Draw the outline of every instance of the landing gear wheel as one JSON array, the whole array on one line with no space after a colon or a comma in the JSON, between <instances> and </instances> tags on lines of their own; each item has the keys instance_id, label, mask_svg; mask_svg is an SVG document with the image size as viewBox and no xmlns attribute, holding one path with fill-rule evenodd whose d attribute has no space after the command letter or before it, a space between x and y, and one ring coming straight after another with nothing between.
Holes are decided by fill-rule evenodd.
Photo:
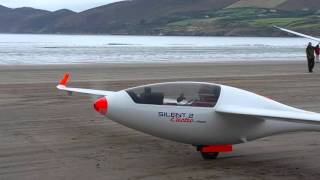
<instances>
[{"instance_id":1,"label":"landing gear wheel","mask_svg":"<svg viewBox=\"0 0 320 180\"><path fill-rule=\"evenodd\" d=\"M209 152L207 153L201 152L201 154L203 158L203 159L208 160L217 159L217 157L219 153L220 152Z\"/></svg>"}]
</instances>

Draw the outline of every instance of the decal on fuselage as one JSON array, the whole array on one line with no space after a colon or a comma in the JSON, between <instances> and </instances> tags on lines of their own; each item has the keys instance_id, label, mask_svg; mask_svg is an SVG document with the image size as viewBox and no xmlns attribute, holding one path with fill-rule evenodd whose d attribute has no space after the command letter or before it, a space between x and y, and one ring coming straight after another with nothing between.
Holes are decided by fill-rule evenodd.
<instances>
[{"instance_id":1,"label":"decal on fuselage","mask_svg":"<svg viewBox=\"0 0 320 180\"><path fill-rule=\"evenodd\" d=\"M158 116L162 118L165 118L172 122L181 123L193 123L194 121L194 114L192 113L183 113L167 112L158 112Z\"/></svg>"}]
</instances>

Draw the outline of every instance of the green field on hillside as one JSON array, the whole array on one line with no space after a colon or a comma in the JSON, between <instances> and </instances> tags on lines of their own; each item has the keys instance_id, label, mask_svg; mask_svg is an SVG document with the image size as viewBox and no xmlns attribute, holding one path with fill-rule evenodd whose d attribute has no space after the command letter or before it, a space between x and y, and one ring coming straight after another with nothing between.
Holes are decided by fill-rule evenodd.
<instances>
[{"instance_id":1,"label":"green field on hillside","mask_svg":"<svg viewBox=\"0 0 320 180\"><path fill-rule=\"evenodd\" d=\"M320 28L319 14L301 11L302 12L290 12L259 8L228 8L219 11L211 12L203 12L200 17L191 17L181 20L170 22L160 30L166 34L178 34L201 35L219 35L229 31L229 35L240 34L246 32L257 32L257 35L266 36L271 34L269 33L278 33L273 31L273 25L289 28L295 30L301 30L307 32L313 32Z\"/></svg>"},{"instance_id":2,"label":"green field on hillside","mask_svg":"<svg viewBox=\"0 0 320 180\"><path fill-rule=\"evenodd\" d=\"M283 3L287 1L288 0L241 0L237 2L226 8L235 8L248 7L252 7L269 8L275 8Z\"/></svg>"}]
</instances>

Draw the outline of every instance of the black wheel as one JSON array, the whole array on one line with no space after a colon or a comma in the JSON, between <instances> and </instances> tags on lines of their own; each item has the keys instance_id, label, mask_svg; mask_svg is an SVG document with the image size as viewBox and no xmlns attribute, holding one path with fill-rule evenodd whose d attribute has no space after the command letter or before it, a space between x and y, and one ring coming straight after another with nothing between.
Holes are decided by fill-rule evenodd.
<instances>
[{"instance_id":1,"label":"black wheel","mask_svg":"<svg viewBox=\"0 0 320 180\"><path fill-rule=\"evenodd\" d=\"M201 152L201 154L203 158L203 159L208 160L217 159L217 157L219 153L220 152L209 152L207 153Z\"/></svg>"}]
</instances>

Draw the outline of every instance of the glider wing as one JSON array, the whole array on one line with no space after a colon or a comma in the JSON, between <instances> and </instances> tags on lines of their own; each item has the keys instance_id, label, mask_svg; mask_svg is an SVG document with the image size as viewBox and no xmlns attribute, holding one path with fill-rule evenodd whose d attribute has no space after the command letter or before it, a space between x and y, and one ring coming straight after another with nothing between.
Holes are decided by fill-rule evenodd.
<instances>
[{"instance_id":1,"label":"glider wing","mask_svg":"<svg viewBox=\"0 0 320 180\"><path fill-rule=\"evenodd\" d=\"M320 125L320 114L301 110L293 111L276 110L252 108L241 107L229 106L225 106L221 105L223 106L217 107L216 112L224 114L241 115L252 116L262 118L265 120L271 120L284 121L297 123L312 124Z\"/></svg>"},{"instance_id":2,"label":"glider wing","mask_svg":"<svg viewBox=\"0 0 320 180\"><path fill-rule=\"evenodd\" d=\"M69 92L75 92L88 94L102 96L107 96L112 94L113 93L115 92L111 91L107 91L99 90L89 89L77 88L67 87L67 83L70 77L69 73L65 73L63 79L61 79L59 85L57 85L57 87L59 90L63 90Z\"/></svg>"},{"instance_id":3,"label":"glider wing","mask_svg":"<svg viewBox=\"0 0 320 180\"><path fill-rule=\"evenodd\" d=\"M273 27L278 29L282 31L288 32L289 33L294 34L298 36L310 39L315 41L320 42L320 38L318 38L311 36L300 33L290 30L276 26L273 26Z\"/></svg>"}]
</instances>

